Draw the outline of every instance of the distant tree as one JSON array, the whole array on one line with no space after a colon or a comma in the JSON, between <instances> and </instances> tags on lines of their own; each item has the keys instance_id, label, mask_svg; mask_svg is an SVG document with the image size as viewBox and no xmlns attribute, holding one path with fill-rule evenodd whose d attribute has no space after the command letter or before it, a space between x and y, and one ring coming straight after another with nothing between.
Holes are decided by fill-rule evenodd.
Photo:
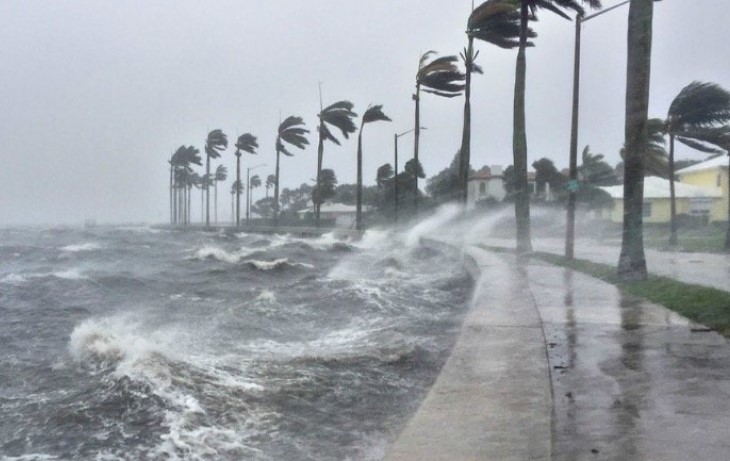
<instances>
[{"instance_id":1,"label":"distant tree","mask_svg":"<svg viewBox=\"0 0 730 461\"><path fill-rule=\"evenodd\" d=\"M340 146L340 142L332 133L328 125L338 128L346 140L352 132L353 133L358 130L353 120L357 115L353 110L354 105L350 101L343 100L335 103L322 109L318 115L319 122L318 131L319 135L317 173L315 191L322 191L322 194L315 192L319 195L325 194L327 187L322 184L323 179L322 174L322 166L324 147L324 142L328 140ZM315 202L315 214L316 226L319 227L320 219L320 209L324 199Z\"/></svg>"},{"instance_id":2,"label":"distant tree","mask_svg":"<svg viewBox=\"0 0 730 461\"><path fill-rule=\"evenodd\" d=\"M509 201L514 200L516 189L515 169L513 165L509 165L503 172L503 179L506 195L504 200Z\"/></svg>"},{"instance_id":3,"label":"distant tree","mask_svg":"<svg viewBox=\"0 0 730 461\"><path fill-rule=\"evenodd\" d=\"M441 171L436 175L427 180L426 190L433 199L438 203L448 202L460 199L460 181L459 177L462 158L460 151L457 151L448 167Z\"/></svg>"},{"instance_id":4,"label":"distant tree","mask_svg":"<svg viewBox=\"0 0 730 461\"><path fill-rule=\"evenodd\" d=\"M542 158L532 163L532 166L535 171L536 194L536 198L547 199L547 187L548 185L553 194L561 194L566 178L557 169L551 159Z\"/></svg>"},{"instance_id":5,"label":"distant tree","mask_svg":"<svg viewBox=\"0 0 730 461\"><path fill-rule=\"evenodd\" d=\"M268 219L272 218L275 212L275 206L273 198L265 197L255 202L252 206L252 211L258 214L264 218L264 219Z\"/></svg>"},{"instance_id":6,"label":"distant tree","mask_svg":"<svg viewBox=\"0 0 730 461\"><path fill-rule=\"evenodd\" d=\"M254 156L258 147L257 138L248 132L238 137L235 147L236 147L235 155L236 157L236 181L240 187L236 188L236 218L235 220L236 226L240 226L240 196L243 189L242 185L240 163L242 152L246 152Z\"/></svg>"},{"instance_id":7,"label":"distant tree","mask_svg":"<svg viewBox=\"0 0 730 461\"><path fill-rule=\"evenodd\" d=\"M186 202L187 176L193 172L189 169L191 164L202 166L202 161L199 150L192 146L183 146L178 148L172 156L169 162L171 167L171 188L174 196L172 200L172 206L173 224L181 223L185 224L187 215L185 208Z\"/></svg>"},{"instance_id":8,"label":"distant tree","mask_svg":"<svg viewBox=\"0 0 730 461\"><path fill-rule=\"evenodd\" d=\"M420 93L423 88L424 92L447 98L452 98L461 95L465 87L465 74L461 72L456 64L458 58L453 55L430 59L437 53L432 50L426 52L420 57L418 71L416 75L416 91L412 97L415 103L414 153L412 161L420 167L419 154L420 130ZM412 175L414 183L414 212L418 207L418 179L426 176Z\"/></svg>"},{"instance_id":9,"label":"distant tree","mask_svg":"<svg viewBox=\"0 0 730 461\"><path fill-rule=\"evenodd\" d=\"M596 186L606 186L618 184L614 170L609 164L605 162L603 154L594 154L590 152L590 146L586 145L581 156L582 164L578 167L578 171L582 177L584 183Z\"/></svg>"},{"instance_id":10,"label":"distant tree","mask_svg":"<svg viewBox=\"0 0 730 461\"><path fill-rule=\"evenodd\" d=\"M309 143L305 136L309 131L304 128L304 123L302 117L290 116L278 125L276 144L276 161L274 195L274 212L273 214L275 225L278 225L279 203L280 169L280 153L289 156L294 156L287 149L288 144L299 149L304 149Z\"/></svg>"},{"instance_id":11,"label":"distant tree","mask_svg":"<svg viewBox=\"0 0 730 461\"><path fill-rule=\"evenodd\" d=\"M228 141L227 137L219 128L210 132L207 137L205 145L206 161L206 176L210 177L211 174L210 169L210 160L211 158L215 159L220 157L221 153L228 145ZM206 187L206 219L205 221L207 227L210 223L209 208L209 188Z\"/></svg>"},{"instance_id":12,"label":"distant tree","mask_svg":"<svg viewBox=\"0 0 730 461\"><path fill-rule=\"evenodd\" d=\"M669 135L669 170L671 215L669 244L676 247L677 241L676 206L674 180L674 148L675 140L704 153L719 153L723 151L717 148L718 141L722 134L722 130L717 128L730 121L730 93L715 83L699 82L695 81L683 88L671 103L665 122L665 133Z\"/></svg>"},{"instance_id":13,"label":"distant tree","mask_svg":"<svg viewBox=\"0 0 730 461\"><path fill-rule=\"evenodd\" d=\"M249 212L253 198L253 190L261 186L262 182L259 175L255 175L249 178L249 182L247 210L247 220L249 217Z\"/></svg>"},{"instance_id":14,"label":"distant tree","mask_svg":"<svg viewBox=\"0 0 730 461\"><path fill-rule=\"evenodd\" d=\"M215 172L214 179L214 183L215 197L214 201L215 205L215 222L218 223L217 190L217 185L219 181L225 181L227 178L227 168L222 165L218 165Z\"/></svg>"},{"instance_id":15,"label":"distant tree","mask_svg":"<svg viewBox=\"0 0 730 461\"><path fill-rule=\"evenodd\" d=\"M266 198L268 198L270 189L273 188L276 182L276 176L272 174L267 176L265 184L266 196Z\"/></svg>"},{"instance_id":16,"label":"distant tree","mask_svg":"<svg viewBox=\"0 0 730 461\"><path fill-rule=\"evenodd\" d=\"M312 192L312 200L316 209L319 209L324 202L335 196L337 181L335 173L332 169L323 169L320 173L320 181L318 186L316 186Z\"/></svg>"},{"instance_id":17,"label":"distant tree","mask_svg":"<svg viewBox=\"0 0 730 461\"><path fill-rule=\"evenodd\" d=\"M382 105L377 105L373 106L368 106L368 107L363 115L358 137L357 164L357 180L356 203L356 230L363 230L364 226L362 216L362 158L363 154L362 149L362 133L366 124L378 121L392 121L389 117L382 112Z\"/></svg>"},{"instance_id":18,"label":"distant tree","mask_svg":"<svg viewBox=\"0 0 730 461\"><path fill-rule=\"evenodd\" d=\"M389 184L394 182L394 171L392 166L388 163L382 165L377 169L376 178L376 182L378 190L378 209L382 211L384 210L385 199L385 191Z\"/></svg>"}]
</instances>

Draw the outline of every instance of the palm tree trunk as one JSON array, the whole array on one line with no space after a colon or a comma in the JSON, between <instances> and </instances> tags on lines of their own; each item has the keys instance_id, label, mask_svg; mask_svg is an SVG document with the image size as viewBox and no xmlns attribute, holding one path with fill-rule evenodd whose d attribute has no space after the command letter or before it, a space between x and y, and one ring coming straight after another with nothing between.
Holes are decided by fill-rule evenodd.
<instances>
[{"instance_id":1,"label":"palm tree trunk","mask_svg":"<svg viewBox=\"0 0 730 461\"><path fill-rule=\"evenodd\" d=\"M231 223L234 224L235 224L235 219L234 204L235 200L234 199L234 195L232 191L231 196Z\"/></svg>"},{"instance_id":2,"label":"palm tree trunk","mask_svg":"<svg viewBox=\"0 0 730 461\"><path fill-rule=\"evenodd\" d=\"M170 168L169 189L170 211L170 223L174 225L173 198L173 167L171 162L170 164Z\"/></svg>"},{"instance_id":3,"label":"palm tree trunk","mask_svg":"<svg viewBox=\"0 0 730 461\"><path fill-rule=\"evenodd\" d=\"M670 189L670 230L669 245L674 248L677 244L677 231L676 208L676 197L674 179L674 145L675 137L673 133L670 133L669 157L668 160L668 169Z\"/></svg>"},{"instance_id":4,"label":"palm tree trunk","mask_svg":"<svg viewBox=\"0 0 730 461\"><path fill-rule=\"evenodd\" d=\"M727 252L730 252L730 151L728 151L728 174L726 183L727 185L728 211L727 217L728 219L728 227L726 235L725 245L724 247Z\"/></svg>"},{"instance_id":5,"label":"palm tree trunk","mask_svg":"<svg viewBox=\"0 0 730 461\"><path fill-rule=\"evenodd\" d=\"M628 48L625 133L624 210L622 244L617 273L622 280L646 280L647 272L643 241L643 192L644 162L648 138L647 124L650 81L652 36L653 0L635 0L630 3L628 23Z\"/></svg>"},{"instance_id":6,"label":"palm tree trunk","mask_svg":"<svg viewBox=\"0 0 730 461\"><path fill-rule=\"evenodd\" d=\"M526 59L527 32L529 15L527 2L523 0L521 4L520 42L517 58L514 99L513 158L515 174L515 207L516 229L516 249L518 254L524 254L532 251L530 232L530 196L528 188L527 171L527 149L525 111Z\"/></svg>"},{"instance_id":7,"label":"palm tree trunk","mask_svg":"<svg viewBox=\"0 0 730 461\"><path fill-rule=\"evenodd\" d=\"M415 104L415 116L414 139L414 158L417 166L419 161L419 151L420 129L420 84L417 82L416 88L416 92L413 96ZM413 180L415 185L414 190L414 215L416 215L418 210L418 176L416 175Z\"/></svg>"},{"instance_id":8,"label":"palm tree trunk","mask_svg":"<svg viewBox=\"0 0 730 461\"><path fill-rule=\"evenodd\" d=\"M321 194L320 186L323 152L324 147L322 134L320 126L319 132L318 155L318 160L316 182L316 202L318 203L313 203L315 207L315 215L316 227L320 227L320 220ZM320 118L320 125L324 122Z\"/></svg>"},{"instance_id":9,"label":"palm tree trunk","mask_svg":"<svg viewBox=\"0 0 730 461\"><path fill-rule=\"evenodd\" d=\"M356 201L356 230L362 231L364 229L362 217L362 133L364 125L364 121L360 127L358 138L357 157L357 178Z\"/></svg>"},{"instance_id":10,"label":"palm tree trunk","mask_svg":"<svg viewBox=\"0 0 730 461\"><path fill-rule=\"evenodd\" d=\"M206 216L205 223L206 227L209 226L209 222L210 218L209 213L209 189L207 179L205 185L206 204L205 211L206 211L205 218ZM210 177L210 157L208 154L206 157L206 177Z\"/></svg>"},{"instance_id":11,"label":"palm tree trunk","mask_svg":"<svg viewBox=\"0 0 730 461\"><path fill-rule=\"evenodd\" d=\"M279 185L280 163L280 152L277 146L276 153L276 161L275 176L274 199L274 225L278 227L279 207ZM277 144L278 147L278 141Z\"/></svg>"},{"instance_id":12,"label":"palm tree trunk","mask_svg":"<svg viewBox=\"0 0 730 461\"><path fill-rule=\"evenodd\" d=\"M579 104L580 72L581 34L581 17L578 13L575 20L574 70L573 81L571 128L569 162L569 179L571 186L569 189L567 205L566 228L565 257L569 262L574 259L576 195L577 177L578 123Z\"/></svg>"},{"instance_id":13,"label":"palm tree trunk","mask_svg":"<svg viewBox=\"0 0 730 461\"><path fill-rule=\"evenodd\" d=\"M473 36L468 36L468 48L465 53L465 99L463 115L463 123L462 140L459 158L459 176L458 181L460 200L466 212L468 189L468 177L470 156L471 118L470 100L471 88L471 75L473 68Z\"/></svg>"},{"instance_id":14,"label":"palm tree trunk","mask_svg":"<svg viewBox=\"0 0 730 461\"><path fill-rule=\"evenodd\" d=\"M203 221L203 208L204 191L202 185L201 187L201 224Z\"/></svg>"},{"instance_id":15,"label":"palm tree trunk","mask_svg":"<svg viewBox=\"0 0 730 461\"><path fill-rule=\"evenodd\" d=\"M237 186L235 187L236 203L235 222L237 227L240 227L240 187L241 183L240 174L240 155L237 156L236 173L236 182Z\"/></svg>"},{"instance_id":16,"label":"palm tree trunk","mask_svg":"<svg viewBox=\"0 0 730 461\"><path fill-rule=\"evenodd\" d=\"M215 178L214 185L214 194L215 192L214 199L215 221L216 225L218 222L218 215L217 210L218 212L217 203L217 184L218 180L216 179Z\"/></svg>"}]
</instances>

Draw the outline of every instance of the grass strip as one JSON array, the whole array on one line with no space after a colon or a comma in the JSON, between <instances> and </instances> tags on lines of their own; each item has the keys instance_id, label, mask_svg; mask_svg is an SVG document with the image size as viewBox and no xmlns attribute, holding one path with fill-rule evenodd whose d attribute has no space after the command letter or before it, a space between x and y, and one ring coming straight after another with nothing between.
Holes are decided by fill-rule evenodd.
<instances>
[{"instance_id":1,"label":"grass strip","mask_svg":"<svg viewBox=\"0 0 730 461\"><path fill-rule=\"evenodd\" d=\"M626 292L643 298L672 310L725 336L730 338L730 292L708 287L681 282L668 277L649 274L648 280L627 282L620 280L614 266L578 259L567 261L563 256L544 252L532 252L532 257L557 266L566 267L589 275L616 286ZM489 251L515 253L512 249L485 246Z\"/></svg>"}]
</instances>

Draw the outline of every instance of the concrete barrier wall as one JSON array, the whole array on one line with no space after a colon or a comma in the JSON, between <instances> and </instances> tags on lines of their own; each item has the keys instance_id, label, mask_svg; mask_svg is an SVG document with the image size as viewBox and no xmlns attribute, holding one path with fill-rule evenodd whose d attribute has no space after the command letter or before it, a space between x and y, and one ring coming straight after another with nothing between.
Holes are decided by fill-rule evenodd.
<instances>
[{"instance_id":1,"label":"concrete barrier wall","mask_svg":"<svg viewBox=\"0 0 730 461\"><path fill-rule=\"evenodd\" d=\"M475 247L467 247L463 252L466 268L476 280L472 303L452 352L433 386L417 411L388 451L385 459L389 461L462 460L547 460L551 458L551 428L552 396L545 341L541 322L524 273L510 255L499 256ZM422 244L444 251L462 253L460 249L437 240L425 239Z\"/></svg>"}]
</instances>

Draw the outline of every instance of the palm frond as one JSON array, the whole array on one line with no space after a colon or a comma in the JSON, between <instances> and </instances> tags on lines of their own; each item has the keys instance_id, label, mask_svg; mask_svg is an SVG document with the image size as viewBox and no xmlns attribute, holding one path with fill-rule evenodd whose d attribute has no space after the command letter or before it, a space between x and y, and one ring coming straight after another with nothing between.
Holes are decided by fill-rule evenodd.
<instances>
[{"instance_id":1,"label":"palm frond","mask_svg":"<svg viewBox=\"0 0 730 461\"><path fill-rule=\"evenodd\" d=\"M667 118L670 131L677 132L686 126L697 127L712 127L730 121L730 93L715 83L694 81L682 89L672 102L669 109Z\"/></svg>"},{"instance_id":2,"label":"palm frond","mask_svg":"<svg viewBox=\"0 0 730 461\"><path fill-rule=\"evenodd\" d=\"M228 145L228 140L226 135L219 128L210 132L207 137L206 141L205 150L206 155L211 158L216 158L220 157L220 152L224 150Z\"/></svg>"},{"instance_id":3,"label":"palm frond","mask_svg":"<svg viewBox=\"0 0 730 461\"><path fill-rule=\"evenodd\" d=\"M310 131L304 128L304 122L302 118L297 116L289 116L279 125L276 146L277 150L287 156L294 156L285 147L285 143L290 144L300 149L304 149L309 142L304 135Z\"/></svg>"},{"instance_id":4,"label":"palm frond","mask_svg":"<svg viewBox=\"0 0 730 461\"><path fill-rule=\"evenodd\" d=\"M467 34L475 38L505 49L510 49L519 46L520 26L520 3L516 0L488 0L476 7L469 17L467 24ZM527 34L528 38L534 38L538 35L528 26ZM533 42L528 42L528 46L534 46Z\"/></svg>"},{"instance_id":5,"label":"palm frond","mask_svg":"<svg viewBox=\"0 0 730 461\"><path fill-rule=\"evenodd\" d=\"M251 154L256 154L256 150L259 146L257 142L257 138L253 135L249 133L246 133L239 136L235 145L237 150L241 150L247 152ZM241 155L237 153L236 156Z\"/></svg>"},{"instance_id":6,"label":"palm frond","mask_svg":"<svg viewBox=\"0 0 730 461\"><path fill-rule=\"evenodd\" d=\"M679 142L691 148L707 154L719 154L724 152L724 149L722 149L704 141L700 140L681 136L677 136L676 139Z\"/></svg>"},{"instance_id":7,"label":"palm frond","mask_svg":"<svg viewBox=\"0 0 730 461\"><path fill-rule=\"evenodd\" d=\"M344 100L336 102L325 108L319 113L320 125L320 131L321 135L324 140L329 140L339 145L339 142L329 129L327 125L331 125L339 129L343 136L347 139L350 133L357 131L357 127L353 120L357 115L353 110L354 105L349 101Z\"/></svg>"},{"instance_id":8,"label":"palm frond","mask_svg":"<svg viewBox=\"0 0 730 461\"><path fill-rule=\"evenodd\" d=\"M373 106L369 106L365 112L362 117L362 124L370 123L377 121L392 121L382 110L383 105L377 105Z\"/></svg>"}]
</instances>

